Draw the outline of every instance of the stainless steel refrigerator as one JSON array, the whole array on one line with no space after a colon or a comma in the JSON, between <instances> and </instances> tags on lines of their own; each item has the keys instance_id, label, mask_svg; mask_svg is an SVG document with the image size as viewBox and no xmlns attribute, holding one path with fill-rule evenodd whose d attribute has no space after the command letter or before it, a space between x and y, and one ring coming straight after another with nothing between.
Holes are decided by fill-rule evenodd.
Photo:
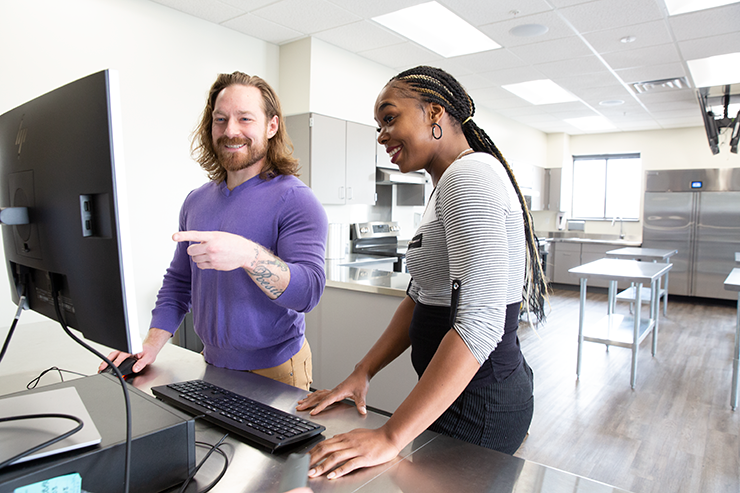
<instances>
[{"instance_id":1,"label":"stainless steel refrigerator","mask_svg":"<svg viewBox=\"0 0 740 493\"><path fill-rule=\"evenodd\" d=\"M677 249L678 253L671 258L674 268L670 271L669 294L722 299L736 299L736 293L724 290L723 281L735 266L735 253L740 251L740 168L673 170L647 171L643 219L643 248Z\"/></svg>"}]
</instances>

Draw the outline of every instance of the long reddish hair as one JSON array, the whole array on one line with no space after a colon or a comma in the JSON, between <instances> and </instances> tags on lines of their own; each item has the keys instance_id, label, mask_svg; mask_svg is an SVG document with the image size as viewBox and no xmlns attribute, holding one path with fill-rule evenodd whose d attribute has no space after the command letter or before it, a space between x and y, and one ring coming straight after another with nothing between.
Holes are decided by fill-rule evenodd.
<instances>
[{"instance_id":1,"label":"long reddish hair","mask_svg":"<svg viewBox=\"0 0 740 493\"><path fill-rule=\"evenodd\" d=\"M279 100L275 92L269 84L258 76L251 76L238 71L231 74L219 74L216 80L210 89L207 101L200 123L193 133L193 138L191 146L191 153L193 157L208 174L209 179L218 182L225 181L227 172L219 162L213 143L212 134L213 114L216 98L223 89L232 85L238 84L259 89L262 95L263 108L268 122L276 115L278 118L278 129L275 135L268 140L267 151L264 167L259 178L268 179L277 175L298 175L299 163L293 155L293 145L288 135L284 124Z\"/></svg>"}]
</instances>

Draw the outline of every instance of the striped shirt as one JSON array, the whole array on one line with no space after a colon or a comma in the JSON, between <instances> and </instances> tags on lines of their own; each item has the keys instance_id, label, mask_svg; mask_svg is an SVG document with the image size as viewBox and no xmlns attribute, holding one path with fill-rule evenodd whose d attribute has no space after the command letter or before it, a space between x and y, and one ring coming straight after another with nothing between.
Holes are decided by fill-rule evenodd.
<instances>
[{"instance_id":1,"label":"striped shirt","mask_svg":"<svg viewBox=\"0 0 740 493\"><path fill-rule=\"evenodd\" d=\"M443 174L430 200L414 239L410 242L406 257L408 269L412 277L408 293L415 302L435 306L451 306L452 284L455 280L461 282L454 327L480 364L486 361L503 337L507 304L521 302L525 268L525 236L521 205L504 167L491 155L484 153L472 153L454 161Z\"/></svg>"}]
</instances>

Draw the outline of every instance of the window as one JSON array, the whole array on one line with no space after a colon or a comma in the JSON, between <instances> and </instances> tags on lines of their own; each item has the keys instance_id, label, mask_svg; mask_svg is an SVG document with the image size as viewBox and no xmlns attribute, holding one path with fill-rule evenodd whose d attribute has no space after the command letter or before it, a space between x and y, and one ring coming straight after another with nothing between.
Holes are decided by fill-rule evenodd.
<instances>
[{"instance_id":1,"label":"window","mask_svg":"<svg viewBox=\"0 0 740 493\"><path fill-rule=\"evenodd\" d=\"M614 218L629 219L639 219L639 215L641 184L641 162L639 154L574 156L573 167L573 191L572 216L576 218L589 219L610 219Z\"/></svg>"}]
</instances>

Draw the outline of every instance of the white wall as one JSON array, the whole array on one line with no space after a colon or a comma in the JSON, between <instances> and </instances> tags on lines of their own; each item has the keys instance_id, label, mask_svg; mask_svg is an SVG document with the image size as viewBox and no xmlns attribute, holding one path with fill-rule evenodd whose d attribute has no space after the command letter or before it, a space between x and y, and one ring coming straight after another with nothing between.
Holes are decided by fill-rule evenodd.
<instances>
[{"instance_id":1,"label":"white wall","mask_svg":"<svg viewBox=\"0 0 740 493\"><path fill-rule=\"evenodd\" d=\"M187 193L207 180L205 175L189 155L189 136L198 121L209 88L218 73L240 70L262 76L278 90L279 52L278 47L149 1L133 0L40 0L26 1L0 0L0 66L4 67L0 85L0 114L61 85L106 68L119 70L123 115L124 149L126 164L135 273L140 330L146 332L161 279L174 251L171 235L177 230L179 208ZM3 266L0 276L0 327L9 326L15 312ZM22 323L43 318L27 311L21 318Z\"/></svg>"},{"instance_id":2,"label":"white wall","mask_svg":"<svg viewBox=\"0 0 740 493\"><path fill-rule=\"evenodd\" d=\"M715 156L711 153L703 127L692 127L661 130L596 134L571 136L564 139L554 136L550 138L550 162L557 168L557 154L562 151L563 185L561 196L564 201L569 201L572 194L572 188L569 181L572 177L572 155L640 153L643 170L715 168L733 168L740 167L740 155L729 153L729 129L724 129L720 138L720 153ZM586 233L601 234L618 234L620 226L617 222L613 227L609 221L586 221ZM623 230L626 235L642 237L642 221L624 223ZM560 209L569 210L569 203L564 203ZM640 186L644 190L644 174Z\"/></svg>"},{"instance_id":3,"label":"white wall","mask_svg":"<svg viewBox=\"0 0 740 493\"><path fill-rule=\"evenodd\" d=\"M714 168L740 167L740 155L730 153L727 143L730 139L726 131L722 133L720 153L716 155L711 153L703 126L663 130L570 136L570 150L573 155L640 152L644 170Z\"/></svg>"}]
</instances>

